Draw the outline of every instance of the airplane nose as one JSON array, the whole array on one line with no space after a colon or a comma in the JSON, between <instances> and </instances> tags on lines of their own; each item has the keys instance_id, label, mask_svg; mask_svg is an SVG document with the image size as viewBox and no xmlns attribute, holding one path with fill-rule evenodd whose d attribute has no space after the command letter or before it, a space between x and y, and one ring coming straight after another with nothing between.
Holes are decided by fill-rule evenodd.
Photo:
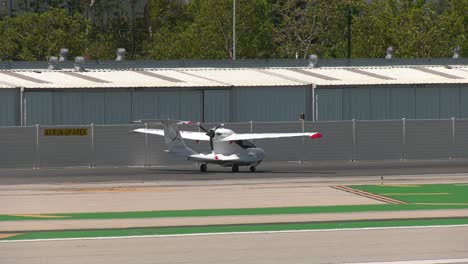
<instances>
[{"instance_id":1,"label":"airplane nose","mask_svg":"<svg viewBox=\"0 0 468 264\"><path fill-rule=\"evenodd\" d=\"M257 148L256 151L256 155L258 159L263 160L265 156L265 151L263 149L259 148Z\"/></svg>"},{"instance_id":2,"label":"airplane nose","mask_svg":"<svg viewBox=\"0 0 468 264\"><path fill-rule=\"evenodd\" d=\"M253 148L255 149L250 149L249 154L248 152L249 157L250 157L256 160L263 160L265 156L265 153L263 149L259 148Z\"/></svg>"}]
</instances>

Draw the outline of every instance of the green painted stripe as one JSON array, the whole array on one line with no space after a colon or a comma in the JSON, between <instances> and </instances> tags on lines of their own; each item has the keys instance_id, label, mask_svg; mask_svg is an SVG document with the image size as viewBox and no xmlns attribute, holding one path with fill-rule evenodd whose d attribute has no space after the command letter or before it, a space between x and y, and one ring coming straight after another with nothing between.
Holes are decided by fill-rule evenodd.
<instances>
[{"instance_id":1,"label":"green painted stripe","mask_svg":"<svg viewBox=\"0 0 468 264\"><path fill-rule=\"evenodd\" d=\"M87 213L59 214L54 214L54 216L63 216L67 218L42 218L26 217L7 215L0 215L0 221L27 220L42 220L52 221L71 220L94 219L113 219L136 218L150 218L173 217L195 217L218 216L260 215L291 214L335 213L358 212L391 211L423 210L444 209L459 209L468 208L468 205L432 205L404 204L379 204L377 205L355 205L333 206L318 206L296 207L255 208L227 209L186 210L158 211L126 212L109 212Z\"/></svg>"},{"instance_id":2,"label":"green painted stripe","mask_svg":"<svg viewBox=\"0 0 468 264\"><path fill-rule=\"evenodd\" d=\"M468 218L451 218L449 219L431 219L409 220L375 221L358 221L336 222L310 223L271 224L212 226L182 227L146 228L123 229L101 230L60 231L40 232L32 232L26 233L13 237L2 239L3 240L45 239L70 238L112 237L129 236L164 235L189 234L212 233L239 232L274 231L311 230L339 229L346 228L392 227L411 226L457 225L468 224Z\"/></svg>"},{"instance_id":3,"label":"green painted stripe","mask_svg":"<svg viewBox=\"0 0 468 264\"><path fill-rule=\"evenodd\" d=\"M468 185L452 184L435 184L419 185L415 184L416 185L373 185L349 186L352 188L369 192L385 196L410 203L468 203ZM444 193L444 195L431 195L431 193ZM411 194L413 195L406 195Z\"/></svg>"}]
</instances>

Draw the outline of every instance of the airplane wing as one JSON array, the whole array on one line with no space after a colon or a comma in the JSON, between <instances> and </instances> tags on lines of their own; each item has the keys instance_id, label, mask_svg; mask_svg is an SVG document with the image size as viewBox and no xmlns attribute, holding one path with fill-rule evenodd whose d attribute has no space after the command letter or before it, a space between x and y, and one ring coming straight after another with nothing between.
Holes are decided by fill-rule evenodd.
<instances>
[{"instance_id":1,"label":"airplane wing","mask_svg":"<svg viewBox=\"0 0 468 264\"><path fill-rule=\"evenodd\" d=\"M180 130L181 137L184 139L194 140L201 141L209 141L209 136L208 136L203 132L182 131L181 132ZM152 134L157 135L164 136L164 130L160 129L153 129L139 128L141 129L136 129L132 131L134 132L148 134Z\"/></svg>"},{"instance_id":2,"label":"airplane wing","mask_svg":"<svg viewBox=\"0 0 468 264\"><path fill-rule=\"evenodd\" d=\"M300 137L307 136L311 139L321 138L322 136L323 135L317 132L308 132L306 133L252 133L234 134L222 139L219 140L222 141L231 141L242 140L263 139L281 138L290 137Z\"/></svg>"}]
</instances>

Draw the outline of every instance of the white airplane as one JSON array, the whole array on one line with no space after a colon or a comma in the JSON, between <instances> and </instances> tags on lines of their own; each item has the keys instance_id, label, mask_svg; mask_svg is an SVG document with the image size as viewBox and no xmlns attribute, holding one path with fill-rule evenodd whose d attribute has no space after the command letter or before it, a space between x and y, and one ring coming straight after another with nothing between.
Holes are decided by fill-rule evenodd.
<instances>
[{"instance_id":1,"label":"white airplane","mask_svg":"<svg viewBox=\"0 0 468 264\"><path fill-rule=\"evenodd\" d=\"M255 172L256 168L265 157L265 151L257 147L248 140L257 139L263 139L293 137L308 137L311 139L321 138L323 135L317 132L293 133L247 133L237 134L232 130L224 128L222 124L208 130L203 127L199 124L197 125L205 132L180 131L177 124L195 124L194 122L170 120L166 120L158 121L152 120L146 121L144 120L134 121L140 123L159 123L163 124L163 129L155 129L141 128L133 130L133 132L158 135L164 137L167 148L166 152L187 158L188 160L200 163L200 171L207 172L207 163L216 164L225 167L232 167L232 172L239 172L239 166L249 166L251 172ZM199 141L209 141L212 152L207 154L197 153L186 146L184 139Z\"/></svg>"}]
</instances>

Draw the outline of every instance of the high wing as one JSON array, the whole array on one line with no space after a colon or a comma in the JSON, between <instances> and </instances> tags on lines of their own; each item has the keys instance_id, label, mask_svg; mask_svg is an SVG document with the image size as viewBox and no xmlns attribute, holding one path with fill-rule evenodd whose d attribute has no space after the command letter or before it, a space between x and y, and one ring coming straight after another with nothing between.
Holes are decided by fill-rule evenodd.
<instances>
[{"instance_id":1,"label":"high wing","mask_svg":"<svg viewBox=\"0 0 468 264\"><path fill-rule=\"evenodd\" d=\"M209 141L209 136L208 136L203 132L182 131L181 132L180 130L181 137L184 139L194 140L201 141ZM132 131L134 132L148 134L152 134L157 135L164 136L164 130L160 129L153 129L139 128L141 129L136 129Z\"/></svg>"},{"instance_id":2,"label":"high wing","mask_svg":"<svg viewBox=\"0 0 468 264\"><path fill-rule=\"evenodd\" d=\"M321 138L322 136L323 135L317 132L308 132L306 133L251 133L233 134L225 138L219 140L222 141L231 141L242 140L263 139L281 138L290 137L300 137L307 136L312 139Z\"/></svg>"}]
</instances>

